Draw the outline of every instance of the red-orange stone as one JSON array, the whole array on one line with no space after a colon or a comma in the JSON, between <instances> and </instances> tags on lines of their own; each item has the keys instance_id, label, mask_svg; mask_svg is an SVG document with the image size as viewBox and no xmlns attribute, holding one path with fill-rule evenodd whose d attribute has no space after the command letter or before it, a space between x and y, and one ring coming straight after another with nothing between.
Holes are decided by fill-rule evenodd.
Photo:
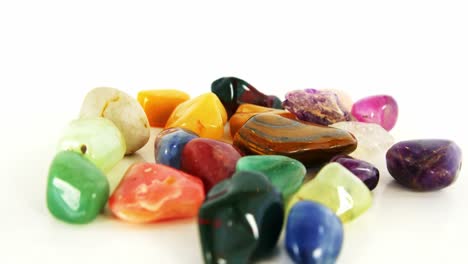
<instances>
[{"instance_id":1,"label":"red-orange stone","mask_svg":"<svg viewBox=\"0 0 468 264\"><path fill-rule=\"evenodd\" d=\"M129 222L136 223L146 223L172 219L188 218L196 216L201 205L205 198L205 195L202 181L198 178L190 175L178 170L160 164L146 163L137 163L129 168L118 186L109 199L109 207L111 211L116 217Z\"/></svg>"},{"instance_id":2,"label":"red-orange stone","mask_svg":"<svg viewBox=\"0 0 468 264\"><path fill-rule=\"evenodd\" d=\"M203 138L196 138L188 142L184 147L181 158L181 169L185 172L198 177L201 178L204 184L206 192L219 182L232 176L235 171L237 162L241 157L240 153L230 144L211 139Z\"/></svg>"}]
</instances>

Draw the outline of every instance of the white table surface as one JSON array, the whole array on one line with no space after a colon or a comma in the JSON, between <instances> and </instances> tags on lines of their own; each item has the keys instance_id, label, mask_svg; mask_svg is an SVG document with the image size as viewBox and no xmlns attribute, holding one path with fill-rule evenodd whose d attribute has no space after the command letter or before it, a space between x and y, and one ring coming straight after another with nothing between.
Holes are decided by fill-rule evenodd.
<instances>
[{"instance_id":1,"label":"white table surface","mask_svg":"<svg viewBox=\"0 0 468 264\"><path fill-rule=\"evenodd\" d=\"M202 263L195 219L147 225L131 225L104 215L88 225L69 225L54 219L46 209L45 191L48 168L55 152L55 145L63 127L78 114L82 98L90 88L103 85L119 88L134 96L142 89L175 88L187 91L193 96L209 91L211 82L219 77L232 75L243 78L262 91L282 97L287 90L306 88L335 88L347 91L355 100L367 95L387 93L396 97L400 107L400 118L392 134L398 140L422 138L445 138L455 140L466 154L467 138L466 91L468 87L468 43L466 35L467 7L463 1L443 1L432 3L406 0L382 4L370 1L311 3L303 2L280 4L269 1L266 5L241 1L228 5L215 0L208 3L172 1L144 3L136 0L127 5L101 1L81 1L73 5L60 1L15 1L0 3L0 67L1 115L0 254L0 264L17 263ZM345 225L345 241L338 263L466 263L466 238L468 234L468 184L465 166L454 185L441 191L425 193L413 192L397 185L388 174L383 164L379 164L382 179L374 192L374 201L370 210L354 221ZM133 160L152 160L152 137L149 144L130 160L124 160L114 172L114 176ZM264 263L290 263L281 240L275 255Z\"/></svg>"}]
</instances>

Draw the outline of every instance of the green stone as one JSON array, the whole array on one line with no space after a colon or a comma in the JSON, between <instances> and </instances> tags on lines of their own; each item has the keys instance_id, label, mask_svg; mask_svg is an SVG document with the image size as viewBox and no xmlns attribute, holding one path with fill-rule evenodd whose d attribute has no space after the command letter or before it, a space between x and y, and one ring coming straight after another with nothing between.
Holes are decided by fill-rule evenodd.
<instances>
[{"instance_id":1,"label":"green stone","mask_svg":"<svg viewBox=\"0 0 468 264\"><path fill-rule=\"evenodd\" d=\"M343 222L347 222L356 218L367 210L372 204L372 194L363 182L351 172L340 164L333 162L323 167L314 179L303 185L295 195L290 200L287 211L297 202L303 200L316 201L332 209Z\"/></svg>"},{"instance_id":2,"label":"green stone","mask_svg":"<svg viewBox=\"0 0 468 264\"><path fill-rule=\"evenodd\" d=\"M103 118L85 118L72 121L65 129L62 136L58 144L58 151L71 150L82 154L98 167L106 173L121 160L125 154L126 148L125 141L120 131L110 120Z\"/></svg>"},{"instance_id":3,"label":"green stone","mask_svg":"<svg viewBox=\"0 0 468 264\"><path fill-rule=\"evenodd\" d=\"M277 155L256 155L252 156L246 156L239 159L236 165L236 171L254 171L261 172L266 175L273 185L281 192L284 199L287 199L299 189L303 182L306 172L305 166L300 162L294 159L285 156Z\"/></svg>"},{"instance_id":4,"label":"green stone","mask_svg":"<svg viewBox=\"0 0 468 264\"><path fill-rule=\"evenodd\" d=\"M64 151L57 154L50 167L47 184L47 206L52 215L65 222L82 224L92 221L103 209L107 201L109 194L109 185L106 177L101 170L82 155L71 151Z\"/></svg>"}]
</instances>

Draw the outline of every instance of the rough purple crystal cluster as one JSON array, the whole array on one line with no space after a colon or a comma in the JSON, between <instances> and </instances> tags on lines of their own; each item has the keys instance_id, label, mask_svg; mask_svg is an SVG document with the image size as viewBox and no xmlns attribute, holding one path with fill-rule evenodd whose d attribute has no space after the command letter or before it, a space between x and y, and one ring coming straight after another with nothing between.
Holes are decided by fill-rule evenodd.
<instances>
[{"instance_id":1,"label":"rough purple crystal cluster","mask_svg":"<svg viewBox=\"0 0 468 264\"><path fill-rule=\"evenodd\" d=\"M346 155L339 155L332 158L331 162L336 162L342 165L350 171L361 180L362 180L367 187L371 190L375 189L379 181L379 170L370 163L362 160L356 159Z\"/></svg>"},{"instance_id":2,"label":"rough purple crystal cluster","mask_svg":"<svg viewBox=\"0 0 468 264\"><path fill-rule=\"evenodd\" d=\"M429 191L441 189L449 185L455 181L461 168L462 159L462 155L460 147L450 140L412 140L410 141L402 141L392 146L388 151L386 155L387 167L390 174L401 184L412 189L423 191Z\"/></svg>"},{"instance_id":3,"label":"rough purple crystal cluster","mask_svg":"<svg viewBox=\"0 0 468 264\"><path fill-rule=\"evenodd\" d=\"M342 121L351 121L351 115L340 102L338 97L335 93L328 91L322 91L314 89L306 89L304 90L298 90L292 91L286 94L286 99L283 103L283 107L295 115L301 120L324 125L328 125Z\"/></svg>"}]
</instances>

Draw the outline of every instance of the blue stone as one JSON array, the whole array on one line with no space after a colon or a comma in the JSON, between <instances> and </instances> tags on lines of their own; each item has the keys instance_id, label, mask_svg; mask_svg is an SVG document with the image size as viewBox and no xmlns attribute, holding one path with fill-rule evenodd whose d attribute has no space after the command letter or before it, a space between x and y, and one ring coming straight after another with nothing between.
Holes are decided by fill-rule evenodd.
<instances>
[{"instance_id":1,"label":"blue stone","mask_svg":"<svg viewBox=\"0 0 468 264\"><path fill-rule=\"evenodd\" d=\"M287 220L285 245L289 255L295 263L314 264L334 264L341 250L343 239L343 227L339 218L328 208L318 203L307 201L300 201L293 206Z\"/></svg>"},{"instance_id":2,"label":"blue stone","mask_svg":"<svg viewBox=\"0 0 468 264\"><path fill-rule=\"evenodd\" d=\"M163 164L180 170L181 164L181 156L184 146L191 140L198 137L196 134L188 130L181 128L172 128L161 131L158 135L155 140L154 147L155 158L155 162L159 164Z\"/></svg>"}]
</instances>

